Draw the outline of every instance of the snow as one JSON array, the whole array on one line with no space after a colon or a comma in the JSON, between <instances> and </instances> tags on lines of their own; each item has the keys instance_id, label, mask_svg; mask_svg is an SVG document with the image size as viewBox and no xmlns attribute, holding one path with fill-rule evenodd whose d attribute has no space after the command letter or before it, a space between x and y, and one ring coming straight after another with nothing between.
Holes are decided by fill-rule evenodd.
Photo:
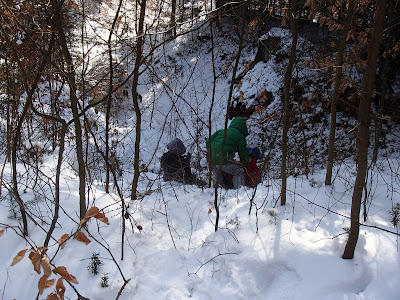
<instances>
[{"instance_id":1,"label":"snow","mask_svg":"<svg viewBox=\"0 0 400 300\"><path fill-rule=\"evenodd\" d=\"M82 230L92 242L86 245L74 239L68 240L64 249L60 250L56 241L51 241L47 253L54 266L65 266L70 274L74 275L79 283L74 286L81 296L94 300L116 299L121 291L120 299L289 299L303 300L315 299L352 299L400 299L398 238L390 220L389 211L399 198L398 161L396 157L382 158L370 174L374 180L369 181L370 200L366 224L373 227L361 226L354 260L341 259L347 237L346 230L350 225L350 217L352 189L356 167L352 159L334 170L335 180L332 186L324 186L325 174L323 169L309 175L292 176L288 178L288 200L285 206L279 206L280 180L267 177L256 189L245 187L235 190L219 190L218 199L220 206L219 230L215 232L214 189L163 181L159 174L158 159L170 137L177 135L183 138L187 148L201 158L204 142L197 147L192 139L200 122L195 119L207 120L212 84L211 55L186 54L187 48L192 41L180 38L176 44L165 45L174 51L175 62L159 66L157 73L164 83L173 85L173 94L163 93L161 83L151 84L150 75L144 79L140 87L143 98L144 115L141 150L142 161L148 162L155 156L147 172L140 174L139 191L151 191L140 200L129 201L133 170L132 163L135 119L133 111L124 110L121 123L114 126L120 131L119 148L124 165L123 175L118 179L125 201L129 205L130 219L124 219L121 213L121 202L114 185L108 195L100 179L94 180L88 192L89 207L96 206L109 218L109 225L92 218ZM13 216L9 194L3 186L0 215L0 229L4 229L4 234L0 237L1 257L0 291L1 299L36 299L40 275L35 272L27 254L18 264L10 266L13 259L20 250L42 246L48 225L29 222L29 237L24 240L20 235L20 222ZM60 195L62 209L53 237L57 240L64 234L72 234L78 229L79 215L78 179L71 165L76 164L72 145L67 152L67 163L63 165ZM259 63L248 73L241 90L247 95L260 93L263 88L274 93L274 102L278 102L281 77L273 68L273 59L266 63ZM215 111L212 118L213 131L223 125L229 75L218 77ZM22 196L32 212L43 217L46 222L51 222L52 204L49 199L38 199L28 187ZM56 166L57 152L44 156L42 168L52 178ZM102 263L96 276L88 270L92 253L98 253ZM234 53L235 46L231 40L222 40L227 54ZM75 291L64 281L66 288L66 299L77 299ZM163 119L173 120L175 127L165 134ZM289 40L288 31L273 28L273 34ZM47 289L37 298L45 299L56 287ZM101 126L104 115L90 112L91 119L97 117ZM108 287L101 287L101 277L108 277ZM10 177L10 164L5 165L5 179ZM149 110L156 97L157 105L154 111ZM122 241L122 221L127 227ZM203 128L200 138L205 138L207 128ZM224 65L217 65L217 71L222 73ZM194 105L190 107L179 99L184 99ZM192 115L193 107L197 108L197 117ZM247 78L261 78L250 82ZM177 109L170 114L173 104ZM170 72L173 67L177 73ZM53 274L51 278L60 278Z\"/></svg>"},{"instance_id":2,"label":"snow","mask_svg":"<svg viewBox=\"0 0 400 300\"><path fill-rule=\"evenodd\" d=\"M349 225L349 220L343 215L349 215L351 196L344 183L336 180L334 188L317 185L301 176L289 179L289 200L286 206L275 205L279 191L278 181L267 187L265 182L259 185L253 201L254 205L249 215L249 200L253 191L245 186L237 190L221 190L220 229L214 233L215 212L212 204L214 199L213 189L170 183L159 182L159 189L141 200L131 203L132 216L143 228L142 232L132 228L126 220L127 230L124 242L124 259L120 260L121 242L121 216L114 196L105 194L101 186L95 186L92 196L95 205L103 210L110 220L109 226L94 220L89 221L88 230L108 247L113 254L125 277L130 279L119 299L317 299L397 299L400 294L400 288L397 284L399 263L398 243L395 235L373 228L362 226L354 260L341 259L346 239L343 228ZM73 239L56 256L53 264L66 266L69 272L75 276L79 283L76 287L83 296L92 299L114 299L124 282L106 250L93 241L87 246ZM14 231L8 228L0 239L2 250L1 267L6 271L1 274L3 299L31 299L35 293L40 275L33 271L31 261L26 257L19 263L11 267L11 260L20 250L30 248ZM393 231L388 220L389 200L385 192L386 186L380 185L369 211L370 220L366 223ZM63 208L73 219L77 220L75 211L78 204L77 179L65 178L61 194ZM76 225L62 212L54 236L59 237L76 229ZM98 253L103 263L97 276L92 275L87 268L92 252ZM42 241L45 235L39 228L31 225L30 241ZM7 217L8 209L2 201L1 223L18 225ZM100 276L107 274L110 287L100 288ZM54 241L48 251L50 258L58 248ZM322 182L324 173L314 175L313 180ZM389 181L391 174L386 171L380 175ZM72 289L67 286L67 296L74 298ZM331 212L318 206L330 208ZM277 218L272 217L274 211Z\"/></svg>"}]
</instances>

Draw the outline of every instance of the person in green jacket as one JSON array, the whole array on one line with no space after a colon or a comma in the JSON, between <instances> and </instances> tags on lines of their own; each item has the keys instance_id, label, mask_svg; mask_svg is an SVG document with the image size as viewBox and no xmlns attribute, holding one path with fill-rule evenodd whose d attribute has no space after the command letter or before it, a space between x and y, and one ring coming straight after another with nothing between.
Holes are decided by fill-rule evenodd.
<instances>
[{"instance_id":1,"label":"person in green jacket","mask_svg":"<svg viewBox=\"0 0 400 300\"><path fill-rule=\"evenodd\" d=\"M221 158L222 160L221 174L223 179L221 185L230 188L236 189L245 184L245 168L250 162L246 142L246 136L248 135L248 131L246 121L243 117L235 117L230 124L226 132L226 139L222 154L221 156L221 151L224 135L224 130L222 129L215 132L210 138L206 140L207 149L209 153L209 158L212 164L212 170L215 176L217 174ZM241 162L234 161L235 153L238 153ZM230 179L232 180L230 185Z\"/></svg>"}]
</instances>

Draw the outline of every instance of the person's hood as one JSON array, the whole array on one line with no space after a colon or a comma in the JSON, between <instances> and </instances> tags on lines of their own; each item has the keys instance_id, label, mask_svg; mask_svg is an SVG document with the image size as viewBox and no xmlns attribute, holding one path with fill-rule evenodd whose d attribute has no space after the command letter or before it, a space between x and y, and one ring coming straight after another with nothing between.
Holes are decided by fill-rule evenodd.
<instances>
[{"instance_id":1,"label":"person's hood","mask_svg":"<svg viewBox=\"0 0 400 300\"><path fill-rule=\"evenodd\" d=\"M179 155L183 155L186 151L186 149L182 141L178 138L175 139L171 141L167 144L168 152L171 153Z\"/></svg>"},{"instance_id":2,"label":"person's hood","mask_svg":"<svg viewBox=\"0 0 400 300\"><path fill-rule=\"evenodd\" d=\"M249 134L248 131L246 123L246 120L242 117L235 117L232 121L229 127L230 128L234 128L238 130L242 135L246 137Z\"/></svg>"}]
</instances>

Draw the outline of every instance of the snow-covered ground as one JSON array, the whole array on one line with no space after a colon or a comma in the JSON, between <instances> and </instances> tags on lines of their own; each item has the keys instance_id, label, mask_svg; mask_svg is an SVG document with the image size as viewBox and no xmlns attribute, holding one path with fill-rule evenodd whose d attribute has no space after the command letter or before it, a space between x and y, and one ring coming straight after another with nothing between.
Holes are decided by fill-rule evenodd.
<instances>
[{"instance_id":1,"label":"snow-covered ground","mask_svg":"<svg viewBox=\"0 0 400 300\"><path fill-rule=\"evenodd\" d=\"M213 189L160 181L155 174L145 174L148 179L141 179L141 188L155 180L153 193L129 205L133 217L142 228L141 232L126 219L126 237L121 241L121 226L122 218L116 195L107 195L101 186L94 186L91 192L91 201L109 217L110 226L91 218L88 224L88 230L105 248L90 237L91 243L86 245L73 239L69 240L63 250L59 250L53 262L55 266L65 266L70 274L74 275L78 283L76 288L82 296L92 299L115 299L124 281L118 269L117 263L126 281L130 279L122 292L120 299L366 299L398 299L400 294L398 241L396 235L376 228L362 226L354 260L341 259L347 236L344 228L349 227L350 204L352 191L349 187L353 178L352 169L346 174L342 173L343 178L337 178L333 187L323 186L324 174L315 174L308 180L304 177L288 178L288 204L282 207L277 203L279 192L279 181L265 181L258 186L255 195L253 189L244 187L238 190L220 190L220 229L214 233L215 214ZM30 248L25 241L12 230L8 228L0 239L1 250L1 291L2 299L35 299L40 275L35 272L27 253L23 260L11 267L12 258L21 250ZM391 227L389 210L398 197L398 178L391 174L387 162L383 162L373 184L372 203L368 203L368 220L366 224L397 232ZM54 237L59 238L64 234L70 234L78 228L68 217L78 220L75 212L78 204L77 179L64 171L64 180L61 195L63 208ZM88 270L93 252L97 254L102 263L96 276ZM15 220L8 219L7 201L2 200L1 224L18 225ZM31 233L29 240L38 243L44 240L45 233L31 224ZM58 248L57 242L52 241L48 251L49 257L53 256ZM71 299L76 299L74 291L66 284L66 295ZM108 278L108 287L100 287L104 276ZM54 288L48 288L39 299L45 298ZM398 168L397 162L391 161L391 168ZM121 257L122 242L124 246L123 261ZM250 214L250 198L254 202ZM115 263L106 249L113 253ZM393 186L385 184L392 182Z\"/></svg>"}]
</instances>

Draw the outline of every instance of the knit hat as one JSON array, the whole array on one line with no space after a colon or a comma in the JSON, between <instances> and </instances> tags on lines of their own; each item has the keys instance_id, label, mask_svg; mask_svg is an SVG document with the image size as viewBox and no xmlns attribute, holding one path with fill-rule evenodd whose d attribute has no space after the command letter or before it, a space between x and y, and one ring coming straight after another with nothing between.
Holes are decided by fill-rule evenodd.
<instances>
[{"instance_id":1,"label":"knit hat","mask_svg":"<svg viewBox=\"0 0 400 300\"><path fill-rule=\"evenodd\" d=\"M171 141L167 144L168 152L171 153L179 155L183 155L186 151L186 149L183 143L180 139L177 138Z\"/></svg>"}]
</instances>

